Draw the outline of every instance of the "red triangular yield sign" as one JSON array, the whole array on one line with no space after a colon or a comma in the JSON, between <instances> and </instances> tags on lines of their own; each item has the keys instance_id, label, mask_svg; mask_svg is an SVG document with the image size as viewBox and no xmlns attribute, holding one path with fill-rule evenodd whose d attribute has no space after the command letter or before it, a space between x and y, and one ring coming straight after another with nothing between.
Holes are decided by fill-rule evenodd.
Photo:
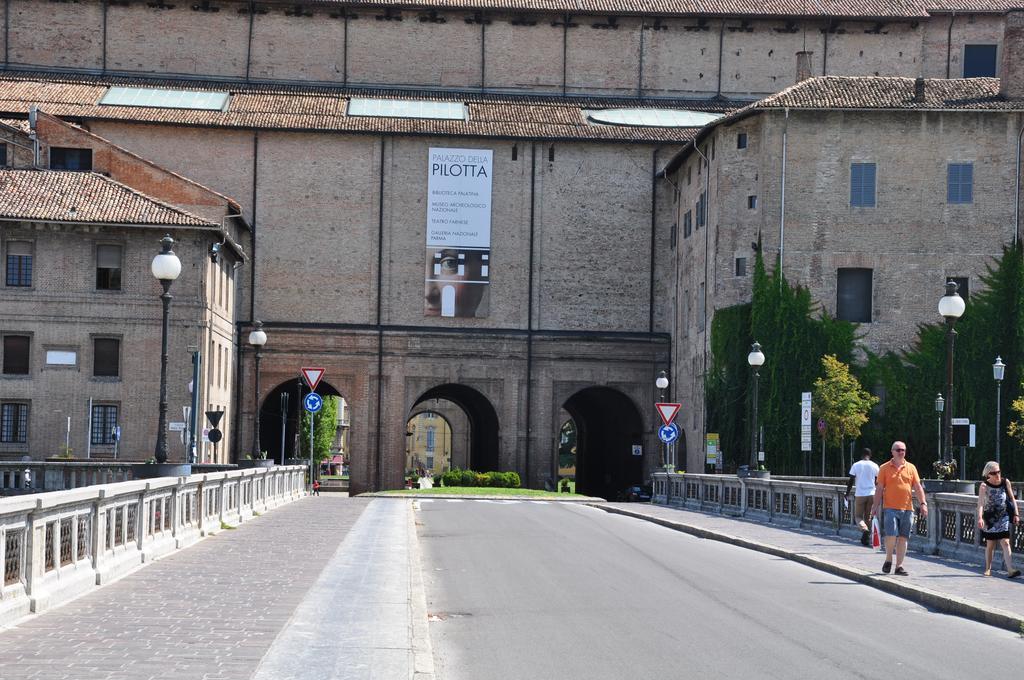
<instances>
[{"instance_id":1,"label":"red triangular yield sign","mask_svg":"<svg viewBox=\"0 0 1024 680\"><path fill-rule=\"evenodd\" d=\"M656 403L656 407L663 422L667 426L673 422L681 406L679 403Z\"/></svg>"},{"instance_id":2,"label":"red triangular yield sign","mask_svg":"<svg viewBox=\"0 0 1024 680\"><path fill-rule=\"evenodd\" d=\"M319 383L325 372L325 369L321 367L301 367L301 372L311 391L315 391Z\"/></svg>"}]
</instances>

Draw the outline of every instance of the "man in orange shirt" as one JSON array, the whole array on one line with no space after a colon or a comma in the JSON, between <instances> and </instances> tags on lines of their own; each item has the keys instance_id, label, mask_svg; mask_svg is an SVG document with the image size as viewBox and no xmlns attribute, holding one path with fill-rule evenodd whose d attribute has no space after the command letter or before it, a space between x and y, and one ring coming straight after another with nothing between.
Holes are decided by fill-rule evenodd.
<instances>
[{"instance_id":1,"label":"man in orange shirt","mask_svg":"<svg viewBox=\"0 0 1024 680\"><path fill-rule=\"evenodd\" d=\"M872 517L878 517L880 509L885 542L886 556L882 568L883 573L887 574L891 571L894 551L896 564L894 574L899 575L909 575L902 566L912 528L913 507L912 494L916 492L919 499L919 511L926 519L928 512L927 499L916 466L906 461L906 444L901 441L895 441L891 447L892 459L880 466L877 477L875 494L871 512Z\"/></svg>"}]
</instances>

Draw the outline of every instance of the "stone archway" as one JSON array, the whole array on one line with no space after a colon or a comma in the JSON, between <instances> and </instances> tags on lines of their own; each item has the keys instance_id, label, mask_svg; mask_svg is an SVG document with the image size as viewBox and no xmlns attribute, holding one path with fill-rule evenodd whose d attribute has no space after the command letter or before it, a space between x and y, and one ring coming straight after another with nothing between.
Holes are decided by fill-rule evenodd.
<instances>
[{"instance_id":1,"label":"stone archway","mask_svg":"<svg viewBox=\"0 0 1024 680\"><path fill-rule=\"evenodd\" d=\"M431 400L447 401L453 403L464 413L468 423L468 431L466 439L468 454L465 458L468 468L478 471L499 471L499 440L500 428L498 416L491 402L479 391L464 385L449 383L432 388L423 393L414 403L409 415L431 409L422 406Z\"/></svg>"},{"instance_id":2,"label":"stone archway","mask_svg":"<svg viewBox=\"0 0 1024 680\"><path fill-rule=\"evenodd\" d=\"M634 455L634 447L642 444L644 432L641 414L631 399L617 390L606 387L588 387L575 393L564 403L563 408L571 416L576 428L575 480L577 492L613 500L627 487L643 483L643 455Z\"/></svg>"},{"instance_id":3,"label":"stone archway","mask_svg":"<svg viewBox=\"0 0 1024 680\"><path fill-rule=\"evenodd\" d=\"M301 444L297 442L297 435L302 406L302 398L309 390L300 377L282 382L267 394L260 407L260 440L262 449L268 451L268 458L273 458L279 465L284 460L291 458L305 458L308 454L308 448L303 451ZM317 388L316 392L323 397L332 396L345 398L333 385L322 379ZM343 416L339 413L343 427L348 427L351 418L347 413ZM249 447L243 446L241 451L248 451ZM346 401L350 410L352 404Z\"/></svg>"}]
</instances>

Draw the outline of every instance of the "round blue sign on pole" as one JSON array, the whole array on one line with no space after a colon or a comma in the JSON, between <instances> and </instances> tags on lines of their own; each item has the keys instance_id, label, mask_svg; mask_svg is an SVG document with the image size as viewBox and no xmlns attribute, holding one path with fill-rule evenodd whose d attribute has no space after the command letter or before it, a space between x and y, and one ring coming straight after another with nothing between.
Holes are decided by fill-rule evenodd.
<instances>
[{"instance_id":1,"label":"round blue sign on pole","mask_svg":"<svg viewBox=\"0 0 1024 680\"><path fill-rule=\"evenodd\" d=\"M321 410L323 402L321 397L316 393L309 393L304 398L304 406L305 410L311 413L315 413Z\"/></svg>"},{"instance_id":2,"label":"round blue sign on pole","mask_svg":"<svg viewBox=\"0 0 1024 680\"><path fill-rule=\"evenodd\" d=\"M674 423L660 427L658 433L659 439L666 444L671 444L679 438L680 434L680 428Z\"/></svg>"}]
</instances>

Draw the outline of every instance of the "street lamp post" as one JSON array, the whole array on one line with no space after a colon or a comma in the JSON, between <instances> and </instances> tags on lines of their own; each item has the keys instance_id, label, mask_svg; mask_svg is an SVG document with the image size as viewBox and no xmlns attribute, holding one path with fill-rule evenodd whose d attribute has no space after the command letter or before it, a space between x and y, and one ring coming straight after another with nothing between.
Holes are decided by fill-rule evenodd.
<instances>
[{"instance_id":1,"label":"street lamp post","mask_svg":"<svg viewBox=\"0 0 1024 680\"><path fill-rule=\"evenodd\" d=\"M267 334L262 329L262 321L256 321L253 328L248 337L248 343L255 349L254 386L254 419L252 451L251 455L253 460L259 460L261 456L260 431L260 368L261 350L267 339Z\"/></svg>"},{"instance_id":2,"label":"street lamp post","mask_svg":"<svg viewBox=\"0 0 1024 680\"><path fill-rule=\"evenodd\" d=\"M758 469L758 399L759 369L765 362L765 357L758 342L754 342L751 347L751 350L747 357L748 363L753 369L754 380L753 395L753 404L752 437L750 467L751 471Z\"/></svg>"},{"instance_id":3,"label":"street lamp post","mask_svg":"<svg viewBox=\"0 0 1024 680\"><path fill-rule=\"evenodd\" d=\"M996 462L1000 462L1001 424L1001 384L1003 380L1005 371L1005 365L1002 361L999 355L992 367L993 369L993 376L997 384L997 396L995 454Z\"/></svg>"},{"instance_id":4,"label":"street lamp post","mask_svg":"<svg viewBox=\"0 0 1024 680\"><path fill-rule=\"evenodd\" d=\"M162 332L159 412L155 459L158 464L166 463L168 457L167 438L167 376L169 307L172 297L169 292L171 285L181 273L181 262L172 249L174 242L168 233L161 241L162 249L154 258L151 264L151 273L163 286L163 292L160 296L163 308L162 319Z\"/></svg>"},{"instance_id":5,"label":"street lamp post","mask_svg":"<svg viewBox=\"0 0 1024 680\"><path fill-rule=\"evenodd\" d=\"M938 445L937 447L940 460L942 456L942 423L945 400L940 392L935 399L935 410L937 414L938 434Z\"/></svg>"},{"instance_id":6,"label":"street lamp post","mask_svg":"<svg viewBox=\"0 0 1024 680\"><path fill-rule=\"evenodd\" d=\"M666 402L666 391L669 385L669 380L666 371L662 370L659 374L655 382L655 386L660 392L660 400L662 403ZM669 454L669 443L663 443L662 465L667 472L671 466L671 462Z\"/></svg>"},{"instance_id":7,"label":"street lamp post","mask_svg":"<svg viewBox=\"0 0 1024 680\"><path fill-rule=\"evenodd\" d=\"M955 322L965 312L965 302L957 292L958 284L950 279L946 284L946 294L939 300L938 309L940 315L944 317L947 326L946 397L950 408L944 411L944 446L941 453L943 462L949 462L952 458L952 425L951 420L954 407L953 376L954 344L956 333L954 326Z\"/></svg>"}]
</instances>

